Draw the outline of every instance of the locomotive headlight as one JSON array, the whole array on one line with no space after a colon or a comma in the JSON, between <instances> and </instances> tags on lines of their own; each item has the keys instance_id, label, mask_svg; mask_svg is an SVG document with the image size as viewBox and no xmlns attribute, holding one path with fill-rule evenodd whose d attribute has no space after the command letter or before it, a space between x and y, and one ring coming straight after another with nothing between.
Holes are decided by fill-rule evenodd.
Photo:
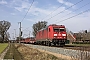
<instances>
[{"instance_id":1,"label":"locomotive headlight","mask_svg":"<svg viewBox=\"0 0 90 60\"><path fill-rule=\"evenodd\" d=\"M62 34L62 36L66 36L66 34Z\"/></svg>"},{"instance_id":2,"label":"locomotive headlight","mask_svg":"<svg viewBox=\"0 0 90 60\"><path fill-rule=\"evenodd\" d=\"M54 36L57 36L57 34L54 34Z\"/></svg>"}]
</instances>

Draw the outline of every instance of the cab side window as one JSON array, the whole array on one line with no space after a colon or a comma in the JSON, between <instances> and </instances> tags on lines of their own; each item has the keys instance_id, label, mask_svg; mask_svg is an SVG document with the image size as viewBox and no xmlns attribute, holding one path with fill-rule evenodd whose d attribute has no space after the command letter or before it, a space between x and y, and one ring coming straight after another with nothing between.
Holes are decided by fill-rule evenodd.
<instances>
[{"instance_id":1,"label":"cab side window","mask_svg":"<svg viewBox=\"0 0 90 60\"><path fill-rule=\"evenodd\" d=\"M49 31L50 33L50 29L49 27Z\"/></svg>"}]
</instances>

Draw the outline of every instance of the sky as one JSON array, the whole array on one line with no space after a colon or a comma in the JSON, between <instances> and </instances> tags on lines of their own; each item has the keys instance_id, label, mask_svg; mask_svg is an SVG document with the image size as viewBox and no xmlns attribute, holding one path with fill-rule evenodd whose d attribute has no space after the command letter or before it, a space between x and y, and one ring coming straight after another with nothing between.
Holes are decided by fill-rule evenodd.
<instances>
[{"instance_id":1,"label":"sky","mask_svg":"<svg viewBox=\"0 0 90 60\"><path fill-rule=\"evenodd\" d=\"M82 30L90 30L90 26L89 28L90 24L90 0L34 0L34 3L33 0L0 0L0 21L5 20L5 21L9 21L11 24L11 26L9 30L8 31L10 34L12 40L15 36L15 31L16 33L16 38L19 34L19 23L17 22L21 22L22 29L23 33L23 37L27 37L29 36L29 32L31 37L32 35L32 28L33 24L37 23L39 21L47 21L49 26L51 24L65 25L66 28L70 31L74 32L74 33L78 32ZM31 3L33 2L33 4ZM32 4L32 7L31 5Z\"/></svg>"}]
</instances>

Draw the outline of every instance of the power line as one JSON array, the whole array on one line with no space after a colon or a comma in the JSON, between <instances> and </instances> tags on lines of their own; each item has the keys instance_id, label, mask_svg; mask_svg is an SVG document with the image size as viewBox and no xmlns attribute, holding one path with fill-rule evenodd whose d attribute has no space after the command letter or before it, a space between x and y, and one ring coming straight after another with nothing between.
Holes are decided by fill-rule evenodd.
<instances>
[{"instance_id":1,"label":"power line","mask_svg":"<svg viewBox=\"0 0 90 60\"><path fill-rule=\"evenodd\" d=\"M75 10L74 12L84 7L89 4L90 4L90 2L86 4ZM64 16L62 17L64 17L72 13L71 11L70 13L69 13Z\"/></svg>"},{"instance_id":2,"label":"power line","mask_svg":"<svg viewBox=\"0 0 90 60\"><path fill-rule=\"evenodd\" d=\"M30 9L34 2L34 0L33 1L30 6L24 17L21 22L24 20Z\"/></svg>"},{"instance_id":3,"label":"power line","mask_svg":"<svg viewBox=\"0 0 90 60\"><path fill-rule=\"evenodd\" d=\"M62 13L68 9L78 4L84 0L80 0L80 1L67 8L64 10L53 16L48 19L46 20L48 20L60 14L61 13Z\"/></svg>"},{"instance_id":4,"label":"power line","mask_svg":"<svg viewBox=\"0 0 90 60\"><path fill-rule=\"evenodd\" d=\"M73 11L73 12L77 11L82 8L90 4L90 2L86 4ZM62 18L66 16L71 14L72 12L69 13L61 17ZM57 20L56 19L56 21L57 21Z\"/></svg>"},{"instance_id":5,"label":"power line","mask_svg":"<svg viewBox=\"0 0 90 60\"><path fill-rule=\"evenodd\" d=\"M65 4L61 4L61 5L56 8L58 9L56 9L49 14L47 15L43 18L40 20L43 20L50 15L60 8L60 7L64 5ZM69 0L65 1L67 2Z\"/></svg>"},{"instance_id":6,"label":"power line","mask_svg":"<svg viewBox=\"0 0 90 60\"><path fill-rule=\"evenodd\" d=\"M90 9L88 9L84 11L75 15L65 19L57 22L58 24L58 22L62 22L72 18L82 14L89 11Z\"/></svg>"},{"instance_id":7,"label":"power line","mask_svg":"<svg viewBox=\"0 0 90 60\"><path fill-rule=\"evenodd\" d=\"M44 18L45 18L52 14L53 13L62 6L65 4L60 4L62 5L58 6L59 7L50 13L51 14L45 15L47 16L40 20L44 20ZM23 30L23 31L29 28L29 27ZM67 2L69 0L65 1Z\"/></svg>"}]
</instances>

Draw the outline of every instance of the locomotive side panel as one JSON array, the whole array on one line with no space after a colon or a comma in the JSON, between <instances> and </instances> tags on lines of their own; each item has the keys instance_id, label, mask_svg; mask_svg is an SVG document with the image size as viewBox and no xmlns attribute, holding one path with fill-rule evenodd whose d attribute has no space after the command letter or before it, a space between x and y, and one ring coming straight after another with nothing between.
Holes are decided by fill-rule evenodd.
<instances>
[{"instance_id":1,"label":"locomotive side panel","mask_svg":"<svg viewBox=\"0 0 90 60\"><path fill-rule=\"evenodd\" d=\"M36 39L37 41L40 40L40 41L48 39L48 31L49 30L46 29L38 31L36 35Z\"/></svg>"},{"instance_id":2,"label":"locomotive side panel","mask_svg":"<svg viewBox=\"0 0 90 60\"><path fill-rule=\"evenodd\" d=\"M47 40L48 38L48 29L45 29L43 33L43 40Z\"/></svg>"},{"instance_id":3,"label":"locomotive side panel","mask_svg":"<svg viewBox=\"0 0 90 60\"><path fill-rule=\"evenodd\" d=\"M36 40L41 40L42 38L42 31L38 31L36 35Z\"/></svg>"}]
</instances>

